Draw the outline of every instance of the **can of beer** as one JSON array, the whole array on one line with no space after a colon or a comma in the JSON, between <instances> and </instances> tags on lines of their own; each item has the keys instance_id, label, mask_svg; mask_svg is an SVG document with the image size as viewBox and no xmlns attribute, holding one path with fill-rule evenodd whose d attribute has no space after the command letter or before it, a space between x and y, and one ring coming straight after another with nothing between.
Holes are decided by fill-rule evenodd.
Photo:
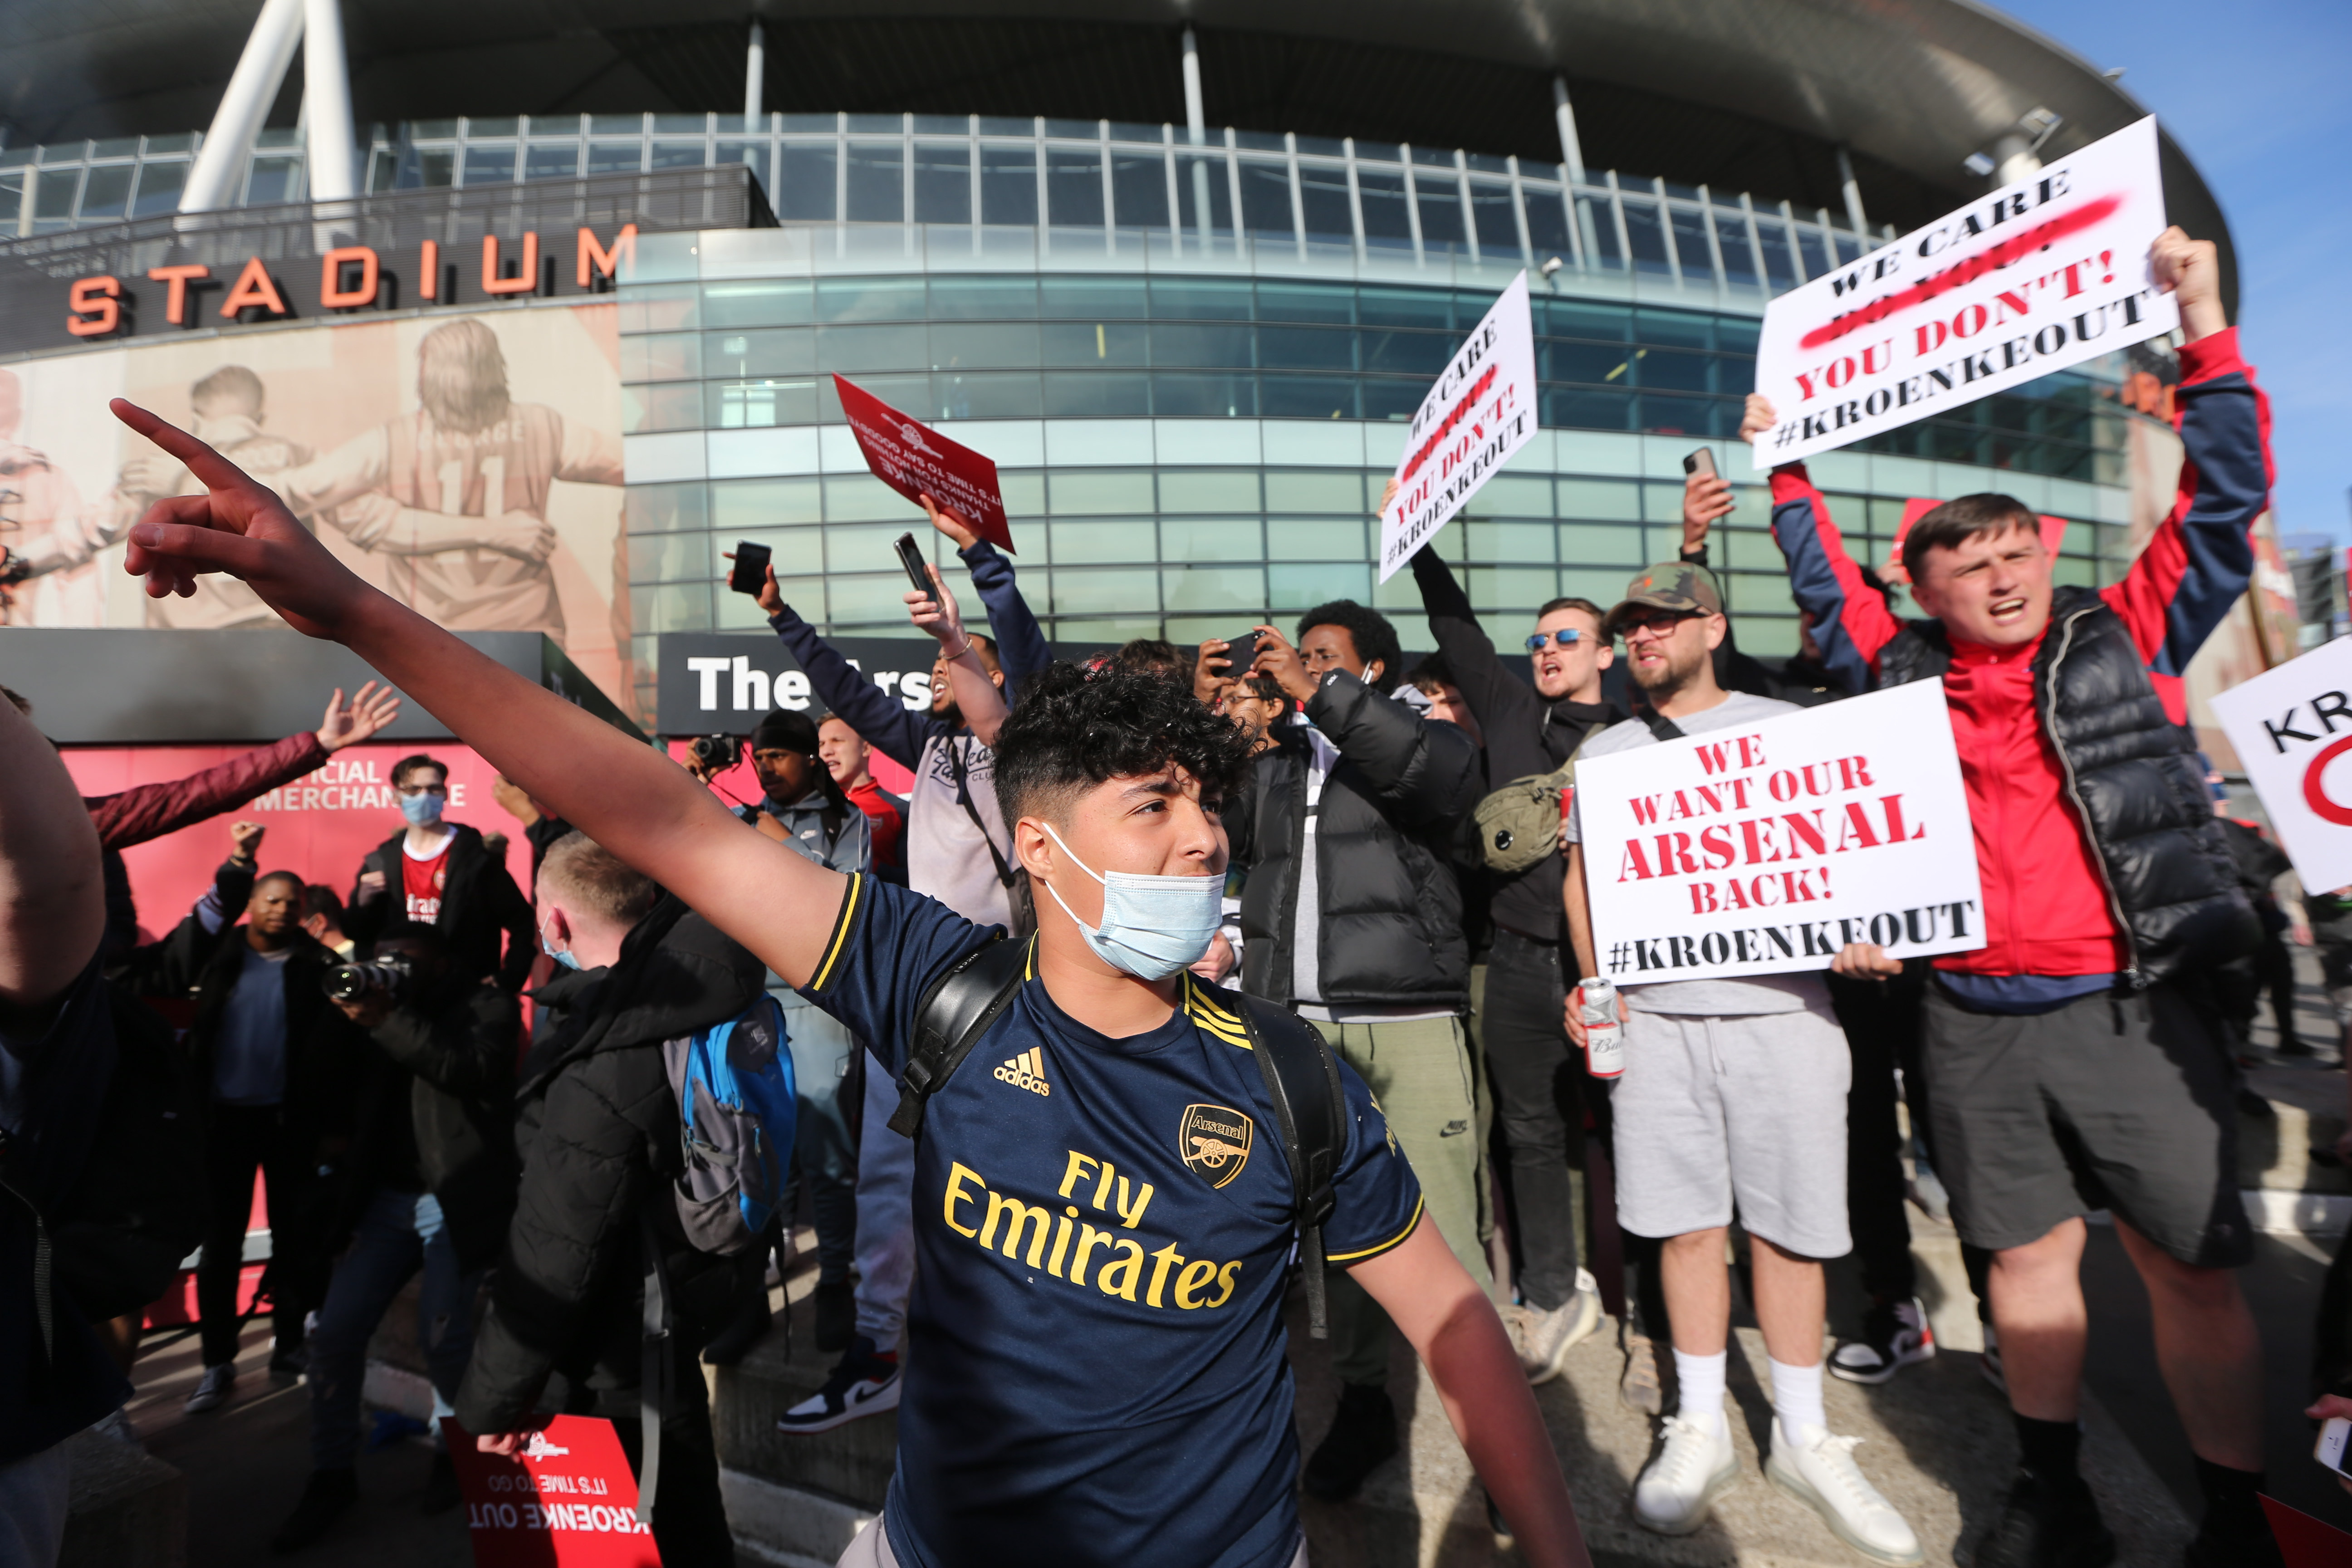
<instances>
[{"instance_id":1,"label":"can of beer","mask_svg":"<svg viewBox=\"0 0 2352 1568\"><path fill-rule=\"evenodd\" d=\"M1613 1079L1622 1074L1624 1058L1622 1023L1619 1016L1617 990L1612 981L1596 976L1583 980L1578 987L1580 1016L1585 1029L1589 1075L1596 1079Z\"/></svg>"}]
</instances>

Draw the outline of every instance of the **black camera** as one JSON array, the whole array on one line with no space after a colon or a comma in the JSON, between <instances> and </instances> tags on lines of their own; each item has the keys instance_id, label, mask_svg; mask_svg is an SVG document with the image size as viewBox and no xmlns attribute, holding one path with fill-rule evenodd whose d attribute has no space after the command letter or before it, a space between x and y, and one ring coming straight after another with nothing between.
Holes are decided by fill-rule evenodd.
<instances>
[{"instance_id":1,"label":"black camera","mask_svg":"<svg viewBox=\"0 0 2352 1568\"><path fill-rule=\"evenodd\" d=\"M741 756L741 744L735 737L720 734L695 737L688 744L688 752L698 767L711 774L727 772L736 766Z\"/></svg>"},{"instance_id":2,"label":"black camera","mask_svg":"<svg viewBox=\"0 0 2352 1568\"><path fill-rule=\"evenodd\" d=\"M338 1003L355 1002L374 992L397 1004L404 999L413 978L412 963L405 956L389 955L372 962L346 963L331 968L321 980L325 996Z\"/></svg>"}]
</instances>

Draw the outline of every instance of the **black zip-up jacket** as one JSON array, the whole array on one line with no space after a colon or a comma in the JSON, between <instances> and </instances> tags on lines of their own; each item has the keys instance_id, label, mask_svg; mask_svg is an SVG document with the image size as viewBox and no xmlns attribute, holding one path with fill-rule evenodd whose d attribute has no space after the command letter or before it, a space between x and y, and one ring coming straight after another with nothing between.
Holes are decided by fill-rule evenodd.
<instances>
[{"instance_id":1,"label":"black zip-up jacket","mask_svg":"<svg viewBox=\"0 0 2352 1568\"><path fill-rule=\"evenodd\" d=\"M530 1051L522 1067L515 1131L521 1177L487 1314L456 1407L462 1425L478 1434L517 1430L554 1369L575 1380L598 1368L616 1386L635 1386L641 1376L643 1226L649 1213L659 1234L680 1334L708 1337L731 1305L734 1261L697 1251L686 1241L666 1188L680 1172L680 1113L665 1068L661 1043L737 1017L762 994L766 970L758 959L670 897L638 922L612 967L562 973L532 992L534 1001L559 1013L557 1029Z\"/></svg>"},{"instance_id":2,"label":"black zip-up jacket","mask_svg":"<svg viewBox=\"0 0 2352 1568\"><path fill-rule=\"evenodd\" d=\"M1329 1005L1465 1010L1468 1003L1469 959L1453 852L1463 816L1474 809L1484 784L1477 748L1459 727L1430 721L1346 672L1328 672L1305 710L1307 718L1341 753L1323 785L1318 815L1318 970L1321 1000ZM1294 947L1310 751L1297 725L1277 728L1276 744L1255 759L1249 783L1223 814L1234 857L1252 868L1242 899L1245 992L1290 1005L1297 1002Z\"/></svg>"},{"instance_id":3,"label":"black zip-up jacket","mask_svg":"<svg viewBox=\"0 0 2352 1568\"><path fill-rule=\"evenodd\" d=\"M373 1048L363 1052L354 1113L356 1131L330 1245L339 1252L376 1188L392 1183L416 1184L438 1199L463 1268L481 1268L496 1260L506 1238L516 1182L513 1145L514 1065L521 1027L517 999L486 982L442 988L418 1003L399 1005L368 1034Z\"/></svg>"},{"instance_id":4,"label":"black zip-up jacket","mask_svg":"<svg viewBox=\"0 0 2352 1568\"><path fill-rule=\"evenodd\" d=\"M1476 619L1466 595L1433 549L1424 546L1412 557L1412 566L1433 638L1484 736L1488 789L1525 777L1553 772L1574 756L1585 739L1626 717L1612 705L1544 699L1530 683L1508 669ZM1509 878L1489 874L1493 921L1541 942L1559 942L1563 935L1563 866L1556 845L1543 860Z\"/></svg>"},{"instance_id":5,"label":"black zip-up jacket","mask_svg":"<svg viewBox=\"0 0 2352 1568\"><path fill-rule=\"evenodd\" d=\"M478 829L451 822L457 836L447 849L446 874L436 926L442 937L452 973L467 979L492 978L509 994L520 992L538 950L531 903L515 885L503 862L489 854ZM364 858L360 873L381 872L385 876L385 889L363 902L355 879L342 929L364 952L385 924L404 918L403 827Z\"/></svg>"}]
</instances>

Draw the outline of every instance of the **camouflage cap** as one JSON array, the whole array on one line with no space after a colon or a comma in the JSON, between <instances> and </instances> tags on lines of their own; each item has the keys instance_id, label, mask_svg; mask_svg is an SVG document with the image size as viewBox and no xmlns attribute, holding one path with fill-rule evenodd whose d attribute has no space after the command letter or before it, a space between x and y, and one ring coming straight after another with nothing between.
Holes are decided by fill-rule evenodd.
<instances>
[{"instance_id":1,"label":"camouflage cap","mask_svg":"<svg viewBox=\"0 0 2352 1568\"><path fill-rule=\"evenodd\" d=\"M1626 597L1610 611L1601 626L1603 637L1616 636L1624 614L1637 606L1647 606L1685 614L1724 614L1723 597L1717 581L1706 567L1681 561L1653 565L1627 584Z\"/></svg>"}]
</instances>

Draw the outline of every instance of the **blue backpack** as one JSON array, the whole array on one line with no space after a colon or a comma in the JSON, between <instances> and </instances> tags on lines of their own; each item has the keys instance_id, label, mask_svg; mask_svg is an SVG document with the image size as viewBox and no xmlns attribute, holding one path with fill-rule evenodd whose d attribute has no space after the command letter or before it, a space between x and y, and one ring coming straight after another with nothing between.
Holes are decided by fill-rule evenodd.
<instances>
[{"instance_id":1,"label":"blue backpack","mask_svg":"<svg viewBox=\"0 0 2352 1568\"><path fill-rule=\"evenodd\" d=\"M665 1067L680 1109L683 1169L671 1192L687 1238L699 1250L731 1257L750 1250L760 1242L780 1205L791 1168L797 1118L794 1076L781 1006L765 994L741 1016L709 1029L664 1042Z\"/></svg>"}]
</instances>

